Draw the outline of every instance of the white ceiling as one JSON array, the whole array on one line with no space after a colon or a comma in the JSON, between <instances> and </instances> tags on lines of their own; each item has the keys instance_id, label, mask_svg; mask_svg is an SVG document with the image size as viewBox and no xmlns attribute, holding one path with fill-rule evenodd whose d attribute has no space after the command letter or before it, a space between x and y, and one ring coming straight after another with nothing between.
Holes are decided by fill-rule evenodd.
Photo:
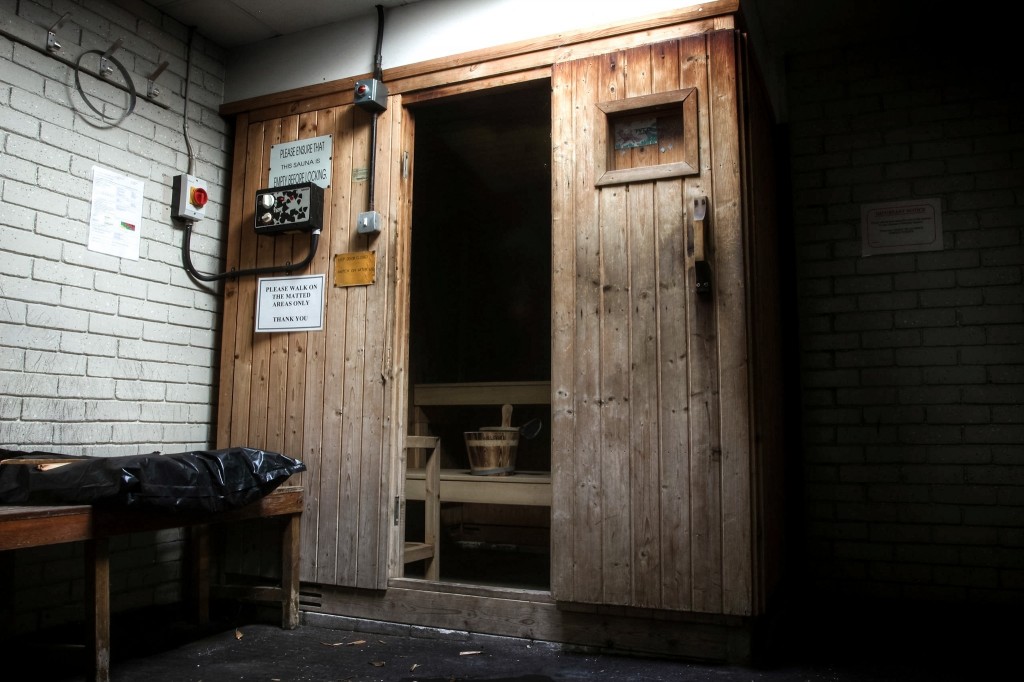
<instances>
[{"instance_id":1,"label":"white ceiling","mask_svg":"<svg viewBox=\"0 0 1024 682\"><path fill-rule=\"evenodd\" d=\"M411 4L419 0L144 0L187 26L195 27L198 33L225 48L240 47L278 36L290 34L359 16L376 16L378 5L388 8Z\"/></svg>"},{"instance_id":2,"label":"white ceiling","mask_svg":"<svg viewBox=\"0 0 1024 682\"><path fill-rule=\"evenodd\" d=\"M421 0L144 0L224 48L234 48L361 16L376 16L378 4L386 9L412 4ZM819 47L871 35L881 36L906 23L906 18L914 15L925 16L919 0L741 0L753 32L758 31L777 56L800 49ZM933 4L927 14L935 15L936 10Z\"/></svg>"}]
</instances>

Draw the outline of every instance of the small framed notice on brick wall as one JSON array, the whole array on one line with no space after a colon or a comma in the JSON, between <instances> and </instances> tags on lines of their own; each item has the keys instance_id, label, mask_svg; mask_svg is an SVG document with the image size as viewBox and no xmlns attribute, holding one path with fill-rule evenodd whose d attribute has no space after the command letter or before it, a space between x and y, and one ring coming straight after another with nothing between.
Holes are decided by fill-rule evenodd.
<instances>
[{"instance_id":1,"label":"small framed notice on brick wall","mask_svg":"<svg viewBox=\"0 0 1024 682\"><path fill-rule=\"evenodd\" d=\"M879 203L863 205L861 210L862 224L862 256L919 251L942 250L943 242L940 198Z\"/></svg>"}]
</instances>

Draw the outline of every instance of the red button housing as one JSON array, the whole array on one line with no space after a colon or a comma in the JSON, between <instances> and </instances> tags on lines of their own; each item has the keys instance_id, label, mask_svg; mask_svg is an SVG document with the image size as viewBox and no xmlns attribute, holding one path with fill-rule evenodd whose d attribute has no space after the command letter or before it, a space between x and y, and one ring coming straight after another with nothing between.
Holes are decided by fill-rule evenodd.
<instances>
[{"instance_id":1,"label":"red button housing","mask_svg":"<svg viewBox=\"0 0 1024 682\"><path fill-rule=\"evenodd\" d=\"M209 198L206 190L201 187L193 187L190 192L190 200L191 204L198 208L203 208L207 203Z\"/></svg>"}]
</instances>

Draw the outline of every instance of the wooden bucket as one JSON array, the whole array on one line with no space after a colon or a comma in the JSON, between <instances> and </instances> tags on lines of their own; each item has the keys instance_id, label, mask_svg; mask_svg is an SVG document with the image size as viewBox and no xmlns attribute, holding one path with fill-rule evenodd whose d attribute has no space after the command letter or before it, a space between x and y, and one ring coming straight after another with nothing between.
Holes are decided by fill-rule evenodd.
<instances>
[{"instance_id":1,"label":"wooden bucket","mask_svg":"<svg viewBox=\"0 0 1024 682\"><path fill-rule=\"evenodd\" d=\"M515 468L519 434L518 428L491 427L478 431L464 432L464 436L470 465L470 473L474 475L507 475L512 473Z\"/></svg>"}]
</instances>

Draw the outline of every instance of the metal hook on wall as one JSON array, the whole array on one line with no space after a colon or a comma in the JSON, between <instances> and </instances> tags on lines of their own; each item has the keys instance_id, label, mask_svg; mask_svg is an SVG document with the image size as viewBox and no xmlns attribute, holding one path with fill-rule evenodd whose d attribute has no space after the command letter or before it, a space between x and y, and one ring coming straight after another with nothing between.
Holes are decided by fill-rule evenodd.
<instances>
[{"instance_id":1,"label":"metal hook on wall","mask_svg":"<svg viewBox=\"0 0 1024 682\"><path fill-rule=\"evenodd\" d=\"M161 92L155 81L159 76L168 66L168 61L162 61L157 67L147 78L147 96L151 98L158 98Z\"/></svg>"},{"instance_id":2,"label":"metal hook on wall","mask_svg":"<svg viewBox=\"0 0 1024 682\"><path fill-rule=\"evenodd\" d=\"M122 46L123 39L119 38L100 56L100 74L105 77L109 77L114 72L114 67L109 64L113 53Z\"/></svg>"},{"instance_id":3,"label":"metal hook on wall","mask_svg":"<svg viewBox=\"0 0 1024 682\"><path fill-rule=\"evenodd\" d=\"M59 20L48 29L47 38L47 42L46 49L51 52L57 52L63 48L57 39L56 30L58 29L65 23L72 13L70 11L65 13Z\"/></svg>"}]
</instances>

